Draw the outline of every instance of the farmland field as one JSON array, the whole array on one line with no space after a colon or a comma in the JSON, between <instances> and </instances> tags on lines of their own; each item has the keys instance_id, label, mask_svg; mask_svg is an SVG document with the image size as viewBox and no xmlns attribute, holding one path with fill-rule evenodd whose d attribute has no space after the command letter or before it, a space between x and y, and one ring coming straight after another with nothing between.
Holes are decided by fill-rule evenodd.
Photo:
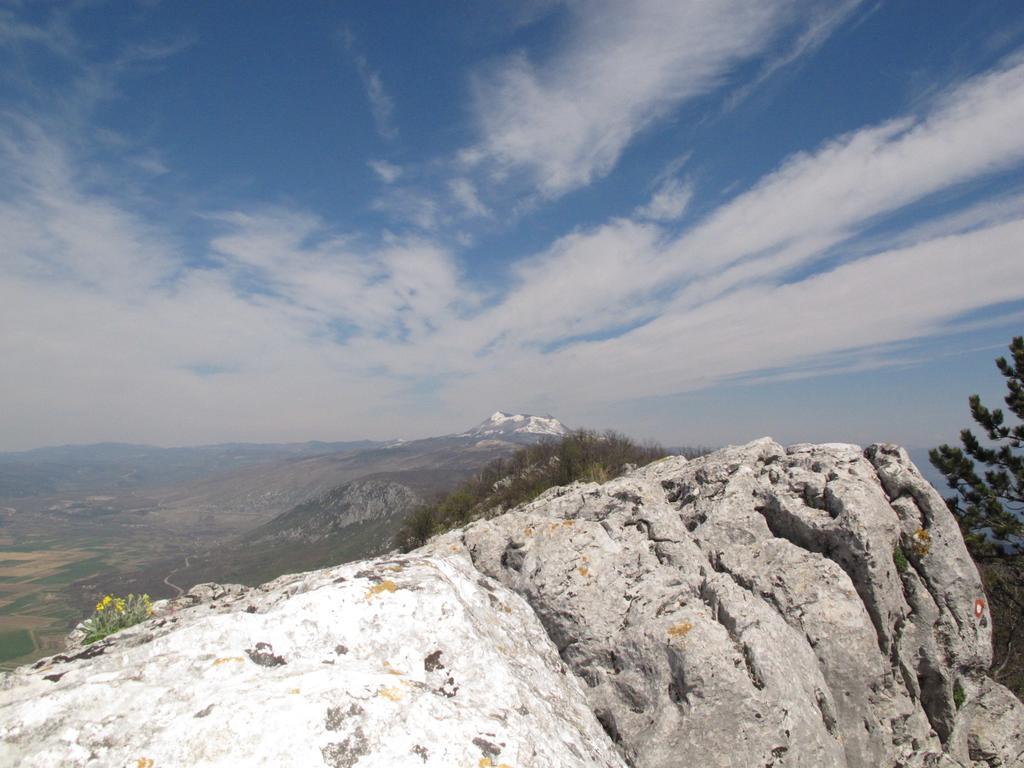
<instances>
[{"instance_id":1,"label":"farmland field","mask_svg":"<svg viewBox=\"0 0 1024 768\"><path fill-rule=\"evenodd\" d=\"M10 659L15 659L32 653L36 647L31 631L23 629L8 631L0 631L0 662L4 662Z\"/></svg>"},{"instance_id":2,"label":"farmland field","mask_svg":"<svg viewBox=\"0 0 1024 768\"><path fill-rule=\"evenodd\" d=\"M100 518L94 514L68 516L64 511L66 505L57 513L38 508L6 519L0 538L0 668L12 668L61 651L67 634L77 623L89 614L97 589L119 586L117 574L126 569L145 569L146 564L178 551L170 537L158 536L123 513ZM155 579L158 585L165 574Z\"/></svg>"},{"instance_id":3,"label":"farmland field","mask_svg":"<svg viewBox=\"0 0 1024 768\"><path fill-rule=\"evenodd\" d=\"M80 549L43 549L27 550L19 547L17 551L0 547L0 667L11 667L60 650L64 637L80 613L80 609L73 607L62 590L74 580L106 566L104 559L93 551Z\"/></svg>"}]
</instances>

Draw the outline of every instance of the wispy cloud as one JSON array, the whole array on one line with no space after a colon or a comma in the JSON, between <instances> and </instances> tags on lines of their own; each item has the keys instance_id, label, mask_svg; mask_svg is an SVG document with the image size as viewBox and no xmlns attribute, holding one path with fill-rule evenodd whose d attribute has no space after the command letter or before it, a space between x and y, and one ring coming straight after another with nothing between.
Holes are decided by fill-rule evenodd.
<instances>
[{"instance_id":1,"label":"wispy cloud","mask_svg":"<svg viewBox=\"0 0 1024 768\"><path fill-rule=\"evenodd\" d=\"M449 181L449 190L452 198L463 211L472 216L490 216L491 212L485 204L481 201L474 184L467 178L455 178Z\"/></svg>"},{"instance_id":2,"label":"wispy cloud","mask_svg":"<svg viewBox=\"0 0 1024 768\"><path fill-rule=\"evenodd\" d=\"M412 383L427 380L452 414L503 402L513 390L519 403L575 402L581 408L620 399L669 394L763 371L818 371L858 365L880 345L948 331L961 315L983 307L1024 298L1024 204L1010 196L994 208L956 211L909 239L899 230L892 237L899 245L866 253L854 241L848 256L834 250L872 221L935 192L1024 162L1024 65L1014 58L997 70L967 82L937 100L928 112L864 128L791 160L675 237L656 223L624 218L562 237L542 253L514 262L504 294L489 300L468 285L453 253L427 238L386 238L374 244L334 231L319 216L285 208L210 213L217 228L202 267L185 267L160 232L114 197L83 194L67 149L32 131L4 134L3 177L19 180L0 205L4 241L0 325L15 329L0 344L5 360L22 360L39 392L52 392L56 382L74 380L108 418L126 403L111 401L112 381L132 382L148 393L130 407L141 415L156 392L180 409L223 407L228 415L253 399L241 389L327 408L326 401L300 393L293 381L314 382L359 407L333 406L332 412L368 430L368 404L399 403L421 408ZM14 403L37 398L8 376L0 393ZM796 274L793 269L828 254L837 265L817 274ZM310 423L303 405L280 417L297 427ZM400 422L400 409L375 429Z\"/></svg>"},{"instance_id":3,"label":"wispy cloud","mask_svg":"<svg viewBox=\"0 0 1024 768\"><path fill-rule=\"evenodd\" d=\"M382 160L369 160L368 165L381 180L387 184L391 184L398 180L402 173L402 167Z\"/></svg>"},{"instance_id":4,"label":"wispy cloud","mask_svg":"<svg viewBox=\"0 0 1024 768\"><path fill-rule=\"evenodd\" d=\"M1022 167L1024 153L1024 57L1013 57L910 110L791 156L757 182L711 210L689 206L695 190L681 168L686 156L665 165L644 205L595 225L566 230L532 254L512 253L498 279L479 286L438 229L501 211L484 194L480 174L530 173L545 195L555 196L607 172L636 133L673 107L720 84L732 68L794 22L790 4L728 5L645 4L623 22L618 3L581 16L569 46L538 66L523 58L502 63L475 107L523 104L523 120L485 126L475 163L448 172L434 197L413 188L417 167L371 160L369 167L390 187L376 205L416 225L420 235L342 230L324 215L295 206L237 204L196 211L203 226L186 249L175 225L132 197L134 175L174 171L160 153L129 150L130 161L113 167L89 146L97 137L46 115L4 114L0 129L0 360L0 400L8 404L2 433L9 444L159 436L167 442L342 434L386 437L413 423L420 434L449 428L453 419L510 402L539 410L574 407L579 414L625 399L670 395L728 381L810 376L899 364L908 358L900 343L985 323L971 313L1005 303L1001 318L1017 318L1024 295L1024 199L1018 190L997 198L963 195L964 185ZM541 141L545 105L570 109L577 85L581 111ZM908 225L898 213L945 193L942 216ZM579 78L591 68L606 75L607 92ZM818 30L798 50L811 50L828 30ZM138 435L115 431L122 424L133 424Z\"/></svg>"},{"instance_id":5,"label":"wispy cloud","mask_svg":"<svg viewBox=\"0 0 1024 768\"><path fill-rule=\"evenodd\" d=\"M71 56L78 51L79 43L70 26L69 15L71 9L63 8L55 8L42 23L35 24L24 21L11 9L0 8L0 46L37 45L45 47L52 53L61 57Z\"/></svg>"},{"instance_id":6,"label":"wispy cloud","mask_svg":"<svg viewBox=\"0 0 1024 768\"><path fill-rule=\"evenodd\" d=\"M385 87L378 71L371 67L365 54L360 50L353 34L348 28L343 28L340 35L345 47L352 59L365 90L373 118L379 134L385 139L392 140L398 136L398 130L393 121L394 102Z\"/></svg>"},{"instance_id":7,"label":"wispy cloud","mask_svg":"<svg viewBox=\"0 0 1024 768\"><path fill-rule=\"evenodd\" d=\"M805 59L824 44L840 26L849 21L865 4L864 0L843 0L839 2L810 8L804 28L782 52L770 58L763 64L758 73L752 80L743 84L731 93L724 105L727 110L735 107L774 75L788 66ZM869 14L875 11L869 10Z\"/></svg>"},{"instance_id":8,"label":"wispy cloud","mask_svg":"<svg viewBox=\"0 0 1024 768\"><path fill-rule=\"evenodd\" d=\"M494 179L523 174L544 198L554 198L607 174L634 137L686 101L708 93L725 83L736 66L762 54L775 43L783 30L802 19L794 11L816 5L772 0L754 4L728 0L716 3L667 1L647 2L608 2L569 6L575 17L569 38L560 50L539 64L522 53L497 64L491 72L479 75L475 82L475 112L481 136L480 142L463 153L464 163L485 168ZM833 27L811 15L813 30L800 34L805 43L793 49L792 58L809 49Z\"/></svg>"},{"instance_id":9,"label":"wispy cloud","mask_svg":"<svg viewBox=\"0 0 1024 768\"><path fill-rule=\"evenodd\" d=\"M693 185L676 179L668 179L660 185L648 203L638 208L634 214L637 218L658 221L670 221L680 218L687 208L693 196Z\"/></svg>"}]
</instances>

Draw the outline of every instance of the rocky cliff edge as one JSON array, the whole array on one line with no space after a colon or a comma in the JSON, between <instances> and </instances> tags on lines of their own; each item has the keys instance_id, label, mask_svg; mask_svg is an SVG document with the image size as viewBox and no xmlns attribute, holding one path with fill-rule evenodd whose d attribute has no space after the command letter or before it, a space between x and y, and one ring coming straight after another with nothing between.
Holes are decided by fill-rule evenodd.
<instances>
[{"instance_id":1,"label":"rocky cliff edge","mask_svg":"<svg viewBox=\"0 0 1024 768\"><path fill-rule=\"evenodd\" d=\"M991 660L991 628L987 601L954 519L902 450L894 446L798 445L787 448L765 439L693 460L671 457L603 485L581 484L551 490L526 506L440 537L416 552L278 579L257 589L201 584L181 599L160 603L153 619L85 648L72 643L66 653L17 670L0 684L0 764L33 766L234 766L531 766L912 767L1024 766L1024 706L985 674Z\"/></svg>"}]
</instances>

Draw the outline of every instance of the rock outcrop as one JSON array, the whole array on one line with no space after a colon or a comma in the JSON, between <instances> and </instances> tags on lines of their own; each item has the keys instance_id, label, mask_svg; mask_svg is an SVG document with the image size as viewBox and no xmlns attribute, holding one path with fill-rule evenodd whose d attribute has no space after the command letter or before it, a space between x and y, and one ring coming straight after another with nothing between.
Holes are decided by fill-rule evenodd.
<instances>
[{"instance_id":1,"label":"rock outcrop","mask_svg":"<svg viewBox=\"0 0 1024 768\"><path fill-rule=\"evenodd\" d=\"M256 589L201 584L184 597L160 606L157 617L85 648L77 647L14 673L0 689L0 766L124 766L152 768L195 766L455 766L537 765L621 768L624 764L588 708L579 681L568 671L525 601L457 559L405 557L365 562L280 579Z\"/></svg>"},{"instance_id":2,"label":"rock outcrop","mask_svg":"<svg viewBox=\"0 0 1024 768\"><path fill-rule=\"evenodd\" d=\"M0 689L0 764L137 765L530 766L948 768L1024 766L1024 706L985 674L991 660L991 625L985 596L954 519L902 450L893 446L799 445L787 449L767 439L693 460L667 458L604 485L582 484L551 490L527 506L442 536L412 554L279 579L254 590L205 586L161 608L154 619L100 642L16 671Z\"/></svg>"}]
</instances>

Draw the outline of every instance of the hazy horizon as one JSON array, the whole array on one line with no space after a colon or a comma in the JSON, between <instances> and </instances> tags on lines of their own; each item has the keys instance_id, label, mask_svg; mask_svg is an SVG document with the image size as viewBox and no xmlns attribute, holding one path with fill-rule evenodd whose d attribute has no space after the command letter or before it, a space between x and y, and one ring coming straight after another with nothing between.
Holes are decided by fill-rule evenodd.
<instances>
[{"instance_id":1,"label":"hazy horizon","mask_svg":"<svg viewBox=\"0 0 1024 768\"><path fill-rule=\"evenodd\" d=\"M499 410L552 415L570 426L612 430L669 445L734 445L767 435L783 442L894 442L919 449L957 440L972 392L1000 407L1005 386L993 363L1024 326L1024 6L1010 0L906 5L808 0L704 3L536 0L522 3L372 6L133 3L11 3L0 11L0 452L109 441L160 446L410 439L456 433Z\"/></svg>"}]
</instances>

